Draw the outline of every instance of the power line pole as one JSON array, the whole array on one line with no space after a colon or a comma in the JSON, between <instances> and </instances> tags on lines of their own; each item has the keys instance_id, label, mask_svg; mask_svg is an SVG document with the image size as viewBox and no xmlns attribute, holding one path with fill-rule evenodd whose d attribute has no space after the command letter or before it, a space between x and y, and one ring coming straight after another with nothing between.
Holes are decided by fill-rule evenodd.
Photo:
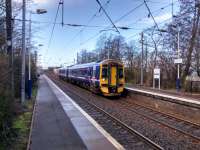
<instances>
[{"instance_id":1,"label":"power line pole","mask_svg":"<svg viewBox=\"0 0 200 150\"><path fill-rule=\"evenodd\" d=\"M32 23L31 18L32 13L30 10L29 19L29 33L28 48L29 46L28 51L28 98L30 99L31 98L32 90L32 86L31 71L31 31L32 33L31 24Z\"/></svg>"},{"instance_id":2,"label":"power line pole","mask_svg":"<svg viewBox=\"0 0 200 150\"><path fill-rule=\"evenodd\" d=\"M148 46L147 48L148 44L146 39L146 43L145 47L146 45L145 50L145 72L147 72L147 68L148 54Z\"/></svg>"},{"instance_id":3,"label":"power line pole","mask_svg":"<svg viewBox=\"0 0 200 150\"><path fill-rule=\"evenodd\" d=\"M174 4L173 0L172 1L172 11L171 9L172 16L172 20L173 22L174 10Z\"/></svg>"},{"instance_id":4,"label":"power line pole","mask_svg":"<svg viewBox=\"0 0 200 150\"><path fill-rule=\"evenodd\" d=\"M64 0L62 0L59 2L62 6L62 23L61 23L63 27L64 25Z\"/></svg>"},{"instance_id":5,"label":"power line pole","mask_svg":"<svg viewBox=\"0 0 200 150\"><path fill-rule=\"evenodd\" d=\"M180 86L180 65L178 62L177 67L177 76L176 87L179 92ZM177 56L179 60L180 58L180 30L178 27L178 38L177 41L178 39L177 43L178 45L177 50Z\"/></svg>"},{"instance_id":6,"label":"power line pole","mask_svg":"<svg viewBox=\"0 0 200 150\"><path fill-rule=\"evenodd\" d=\"M22 64L21 68L22 66L21 77L21 102L24 103L25 99L25 63L26 47L26 37L25 33L26 27L25 28L26 23L25 25L26 15L26 0L23 0L22 11Z\"/></svg>"},{"instance_id":7,"label":"power line pole","mask_svg":"<svg viewBox=\"0 0 200 150\"><path fill-rule=\"evenodd\" d=\"M12 48L12 4L11 0L6 0L6 31L7 35L6 33L7 39L7 53L9 56L9 73L11 70L11 78L10 82L11 81L10 85L11 89L11 96L13 100L14 96L14 66L13 68L14 63L13 62L14 56Z\"/></svg>"},{"instance_id":8,"label":"power line pole","mask_svg":"<svg viewBox=\"0 0 200 150\"><path fill-rule=\"evenodd\" d=\"M110 59L110 49L108 47L108 59Z\"/></svg>"},{"instance_id":9,"label":"power line pole","mask_svg":"<svg viewBox=\"0 0 200 150\"><path fill-rule=\"evenodd\" d=\"M143 51L144 51L143 48L144 43L142 42L144 42L143 37L143 31L141 34L141 42L142 46L141 59L141 87L143 84L143 58L144 60L143 54L144 56Z\"/></svg>"}]
</instances>

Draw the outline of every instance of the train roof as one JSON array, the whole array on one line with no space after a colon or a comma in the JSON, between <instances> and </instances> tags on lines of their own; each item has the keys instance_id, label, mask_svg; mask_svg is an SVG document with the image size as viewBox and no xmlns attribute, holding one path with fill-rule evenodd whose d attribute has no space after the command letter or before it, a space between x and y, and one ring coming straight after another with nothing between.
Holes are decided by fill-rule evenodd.
<instances>
[{"instance_id":1,"label":"train roof","mask_svg":"<svg viewBox=\"0 0 200 150\"><path fill-rule=\"evenodd\" d=\"M106 59L106 60L94 62L82 64L72 65L67 67L61 68L59 69L73 69L84 68L96 66L101 64L105 64L110 62L114 62L122 65L122 63L118 60L110 59Z\"/></svg>"},{"instance_id":2,"label":"train roof","mask_svg":"<svg viewBox=\"0 0 200 150\"><path fill-rule=\"evenodd\" d=\"M69 68L67 67L61 67L57 69L62 70Z\"/></svg>"},{"instance_id":3,"label":"train roof","mask_svg":"<svg viewBox=\"0 0 200 150\"><path fill-rule=\"evenodd\" d=\"M123 65L123 64L120 60L112 59L106 59L102 61L101 60L100 64L106 64L110 62L112 62Z\"/></svg>"},{"instance_id":4,"label":"train roof","mask_svg":"<svg viewBox=\"0 0 200 150\"><path fill-rule=\"evenodd\" d=\"M81 68L92 67L99 64L100 63L95 62L91 62L91 63L80 64L74 65L70 67L67 68L71 69L76 69Z\"/></svg>"}]
</instances>

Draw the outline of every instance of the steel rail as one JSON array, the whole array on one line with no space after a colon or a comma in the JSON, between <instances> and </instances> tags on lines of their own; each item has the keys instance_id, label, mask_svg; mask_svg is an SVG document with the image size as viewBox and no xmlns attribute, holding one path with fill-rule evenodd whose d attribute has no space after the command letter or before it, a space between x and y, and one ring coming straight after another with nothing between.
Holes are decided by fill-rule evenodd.
<instances>
[{"instance_id":1,"label":"steel rail","mask_svg":"<svg viewBox=\"0 0 200 150\"><path fill-rule=\"evenodd\" d=\"M194 135L183 130L178 128L179 127L175 127L169 124L154 118L145 114L143 114L139 112L136 110L134 110L129 107L127 106L129 105L126 105L126 109L127 109L137 114L149 119L154 121L165 126L174 130L176 130L182 133L182 134L186 134L185 135L193 138L199 141L200 141L200 137ZM124 102L119 102L122 103ZM143 107L145 108L144 105ZM148 109L147 107L146 109ZM157 111L156 113L158 113Z\"/></svg>"},{"instance_id":2,"label":"steel rail","mask_svg":"<svg viewBox=\"0 0 200 150\"><path fill-rule=\"evenodd\" d=\"M146 137L134 129L127 125L117 118L107 112L93 103L91 102L90 102L82 97L72 90L73 91L69 91L71 92L77 96L82 99L84 99L84 102L87 102L88 104L93 106L94 107L100 112L104 114L113 120L118 123L125 128L131 133L135 135L145 143L147 144L154 149L159 150L164 150L164 148L159 145L158 144L154 142L150 139ZM66 86L66 83L64 81L56 79L52 79L55 81L56 80L64 86Z\"/></svg>"},{"instance_id":3,"label":"steel rail","mask_svg":"<svg viewBox=\"0 0 200 150\"><path fill-rule=\"evenodd\" d=\"M183 121L189 124L191 124L199 128L200 128L200 124L195 123L188 120L185 120L181 118L176 117L171 114L164 113L155 109L139 104L135 103L133 104L141 107L143 107L152 111L154 111L161 114L169 117L174 118L178 120ZM130 102L129 104L131 104Z\"/></svg>"}]
</instances>

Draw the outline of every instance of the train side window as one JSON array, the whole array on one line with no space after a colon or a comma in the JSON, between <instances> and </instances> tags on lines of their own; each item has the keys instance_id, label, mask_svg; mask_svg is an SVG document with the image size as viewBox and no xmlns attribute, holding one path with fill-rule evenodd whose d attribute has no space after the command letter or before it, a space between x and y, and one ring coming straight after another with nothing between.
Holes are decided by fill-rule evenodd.
<instances>
[{"instance_id":1,"label":"train side window","mask_svg":"<svg viewBox=\"0 0 200 150\"><path fill-rule=\"evenodd\" d=\"M99 79L100 69L100 67L98 66L96 66L96 70L95 75L96 79Z\"/></svg>"},{"instance_id":2,"label":"train side window","mask_svg":"<svg viewBox=\"0 0 200 150\"><path fill-rule=\"evenodd\" d=\"M108 69L106 68L102 68L102 78L107 78L108 74Z\"/></svg>"},{"instance_id":3,"label":"train side window","mask_svg":"<svg viewBox=\"0 0 200 150\"><path fill-rule=\"evenodd\" d=\"M87 70L84 68L82 71L82 77L88 76L87 75Z\"/></svg>"},{"instance_id":4,"label":"train side window","mask_svg":"<svg viewBox=\"0 0 200 150\"><path fill-rule=\"evenodd\" d=\"M89 69L89 76L92 77L93 73L93 68L91 66Z\"/></svg>"},{"instance_id":5,"label":"train side window","mask_svg":"<svg viewBox=\"0 0 200 150\"><path fill-rule=\"evenodd\" d=\"M93 75L91 76L95 77L96 73L96 70L93 70Z\"/></svg>"},{"instance_id":6,"label":"train side window","mask_svg":"<svg viewBox=\"0 0 200 150\"><path fill-rule=\"evenodd\" d=\"M92 77L96 77L95 76L96 67L94 65L92 68L93 71L91 72L93 73L92 76Z\"/></svg>"},{"instance_id":7,"label":"train side window","mask_svg":"<svg viewBox=\"0 0 200 150\"><path fill-rule=\"evenodd\" d=\"M119 68L119 78L123 78L123 69L121 68Z\"/></svg>"}]
</instances>

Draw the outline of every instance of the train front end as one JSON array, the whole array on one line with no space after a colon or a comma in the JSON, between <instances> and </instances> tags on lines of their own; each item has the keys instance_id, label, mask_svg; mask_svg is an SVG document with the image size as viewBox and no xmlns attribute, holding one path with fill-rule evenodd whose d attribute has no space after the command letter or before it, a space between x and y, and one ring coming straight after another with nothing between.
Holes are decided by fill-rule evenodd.
<instances>
[{"instance_id":1,"label":"train front end","mask_svg":"<svg viewBox=\"0 0 200 150\"><path fill-rule=\"evenodd\" d=\"M124 67L122 63L118 62L115 60L104 60L100 65L100 89L104 96L120 96L124 89L125 80L124 71Z\"/></svg>"}]
</instances>

